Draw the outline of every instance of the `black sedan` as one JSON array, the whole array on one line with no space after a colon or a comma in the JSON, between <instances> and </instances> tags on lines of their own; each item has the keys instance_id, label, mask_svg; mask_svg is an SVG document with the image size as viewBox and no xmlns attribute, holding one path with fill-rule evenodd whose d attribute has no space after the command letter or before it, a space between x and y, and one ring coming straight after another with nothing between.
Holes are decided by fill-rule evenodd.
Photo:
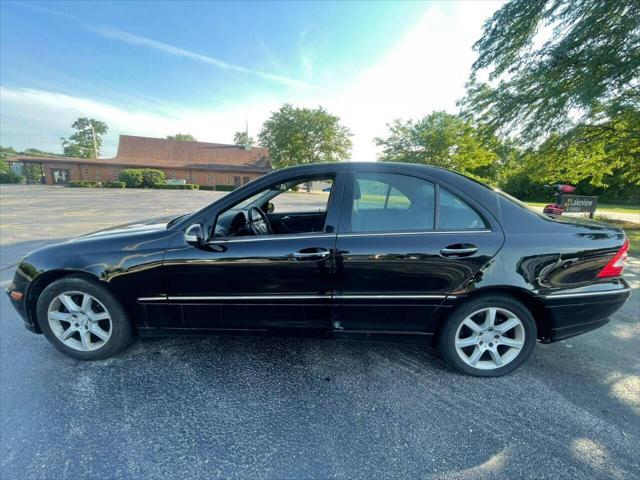
<instances>
[{"instance_id":1,"label":"black sedan","mask_svg":"<svg viewBox=\"0 0 640 480\"><path fill-rule=\"evenodd\" d=\"M78 359L102 359L123 350L135 336L179 334L299 334L344 339L372 339L419 342L437 347L448 364L464 373L481 376L497 376L511 371L527 360L537 340L549 343L603 326L631 293L622 276L628 245L623 230L595 222L540 215L505 194L453 171L417 165L374 163L314 164L276 171L242 187L201 210L167 221L149 221L92 234L34 251L21 261L8 294L29 330L44 334L57 349Z\"/></svg>"}]
</instances>

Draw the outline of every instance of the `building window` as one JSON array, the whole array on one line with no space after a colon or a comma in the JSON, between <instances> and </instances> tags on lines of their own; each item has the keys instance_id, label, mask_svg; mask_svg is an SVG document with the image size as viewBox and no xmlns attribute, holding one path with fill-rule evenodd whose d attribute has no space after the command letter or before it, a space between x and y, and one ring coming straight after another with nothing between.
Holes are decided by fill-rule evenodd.
<instances>
[{"instance_id":1,"label":"building window","mask_svg":"<svg viewBox=\"0 0 640 480\"><path fill-rule=\"evenodd\" d=\"M119 173L118 169L114 169L113 178L114 181L118 181Z\"/></svg>"},{"instance_id":2,"label":"building window","mask_svg":"<svg viewBox=\"0 0 640 480\"><path fill-rule=\"evenodd\" d=\"M209 174L207 174L207 184L210 185L211 185L211 175Z\"/></svg>"},{"instance_id":3,"label":"building window","mask_svg":"<svg viewBox=\"0 0 640 480\"><path fill-rule=\"evenodd\" d=\"M230 177L228 174L226 177L226 184L229 185L230 183Z\"/></svg>"},{"instance_id":4,"label":"building window","mask_svg":"<svg viewBox=\"0 0 640 480\"><path fill-rule=\"evenodd\" d=\"M234 176L234 185L236 188L241 186L241 177L239 176Z\"/></svg>"},{"instance_id":5,"label":"building window","mask_svg":"<svg viewBox=\"0 0 640 480\"><path fill-rule=\"evenodd\" d=\"M90 169L86 168L84 170L84 179L89 179L89 170Z\"/></svg>"},{"instance_id":6,"label":"building window","mask_svg":"<svg viewBox=\"0 0 640 480\"><path fill-rule=\"evenodd\" d=\"M197 175L193 175L192 179L192 183L197 184L198 180L197 182Z\"/></svg>"},{"instance_id":7,"label":"building window","mask_svg":"<svg viewBox=\"0 0 640 480\"><path fill-rule=\"evenodd\" d=\"M190 175L186 175L185 178L185 180L188 184L190 181Z\"/></svg>"},{"instance_id":8,"label":"building window","mask_svg":"<svg viewBox=\"0 0 640 480\"><path fill-rule=\"evenodd\" d=\"M101 179L101 174L99 170L97 168L96 171L96 175L95 177L97 181L100 181Z\"/></svg>"},{"instance_id":9,"label":"building window","mask_svg":"<svg viewBox=\"0 0 640 480\"><path fill-rule=\"evenodd\" d=\"M243 185L244 185L250 182L250 177L245 176L242 181Z\"/></svg>"},{"instance_id":10,"label":"building window","mask_svg":"<svg viewBox=\"0 0 640 480\"><path fill-rule=\"evenodd\" d=\"M175 172L171 172L171 178L175 180L176 178L176 174Z\"/></svg>"},{"instance_id":11,"label":"building window","mask_svg":"<svg viewBox=\"0 0 640 480\"><path fill-rule=\"evenodd\" d=\"M71 177L69 169L51 169L52 180L54 184L68 184Z\"/></svg>"}]
</instances>

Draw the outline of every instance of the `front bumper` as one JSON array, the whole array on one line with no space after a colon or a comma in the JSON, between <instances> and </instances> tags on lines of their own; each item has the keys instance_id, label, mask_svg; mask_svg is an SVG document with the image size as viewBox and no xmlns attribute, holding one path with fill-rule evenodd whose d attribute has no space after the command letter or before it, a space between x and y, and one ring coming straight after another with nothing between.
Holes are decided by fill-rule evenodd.
<instances>
[{"instance_id":1,"label":"front bumper","mask_svg":"<svg viewBox=\"0 0 640 480\"><path fill-rule=\"evenodd\" d=\"M611 316L622 307L631 295L631 289L625 284L620 287L610 290L602 290L582 292L564 293L543 296L543 303L548 314L549 326L549 342L557 341L578 335L598 328L609 322Z\"/></svg>"},{"instance_id":2,"label":"front bumper","mask_svg":"<svg viewBox=\"0 0 640 480\"><path fill-rule=\"evenodd\" d=\"M25 328L31 331L36 333L40 333L38 328L34 325L29 317L26 307L26 296L20 300L16 300L11 297L11 292L17 289L13 283L7 287L6 291L9 301L21 318L24 324Z\"/></svg>"}]
</instances>

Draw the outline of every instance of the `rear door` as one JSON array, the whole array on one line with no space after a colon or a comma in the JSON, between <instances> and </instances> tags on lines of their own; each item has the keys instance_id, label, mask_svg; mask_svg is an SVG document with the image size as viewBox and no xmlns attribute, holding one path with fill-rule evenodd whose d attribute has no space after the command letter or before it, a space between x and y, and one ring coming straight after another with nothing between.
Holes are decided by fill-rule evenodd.
<instances>
[{"instance_id":1,"label":"rear door","mask_svg":"<svg viewBox=\"0 0 640 480\"><path fill-rule=\"evenodd\" d=\"M380 169L376 171L354 171L347 180L337 241L334 311L334 328L338 330L398 333L412 331L431 332L429 320L434 310L462 283L477 272L497 253L503 242L503 235L498 225L490 221L466 199L427 179Z\"/></svg>"}]
</instances>

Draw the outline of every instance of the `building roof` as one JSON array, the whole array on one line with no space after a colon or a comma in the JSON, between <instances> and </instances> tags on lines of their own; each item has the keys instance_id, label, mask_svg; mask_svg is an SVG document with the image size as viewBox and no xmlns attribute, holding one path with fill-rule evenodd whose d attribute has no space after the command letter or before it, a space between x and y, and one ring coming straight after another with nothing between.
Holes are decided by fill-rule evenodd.
<instances>
[{"instance_id":1,"label":"building roof","mask_svg":"<svg viewBox=\"0 0 640 480\"><path fill-rule=\"evenodd\" d=\"M244 171L265 172L271 170L271 163L268 154L268 149L261 147L252 147L246 150L243 146L215 143L173 140L125 135L120 135L117 154L114 158L89 159L70 157L59 157L36 155L17 155L11 160L18 161L28 161L76 163L133 167L179 168L213 170Z\"/></svg>"},{"instance_id":2,"label":"building roof","mask_svg":"<svg viewBox=\"0 0 640 480\"><path fill-rule=\"evenodd\" d=\"M110 160L135 164L153 163L155 165L165 165L174 167L201 164L215 164L241 166L251 165L270 166L268 150L262 147L254 147L247 149L241 146L215 143L185 141L121 135L116 157Z\"/></svg>"}]
</instances>

